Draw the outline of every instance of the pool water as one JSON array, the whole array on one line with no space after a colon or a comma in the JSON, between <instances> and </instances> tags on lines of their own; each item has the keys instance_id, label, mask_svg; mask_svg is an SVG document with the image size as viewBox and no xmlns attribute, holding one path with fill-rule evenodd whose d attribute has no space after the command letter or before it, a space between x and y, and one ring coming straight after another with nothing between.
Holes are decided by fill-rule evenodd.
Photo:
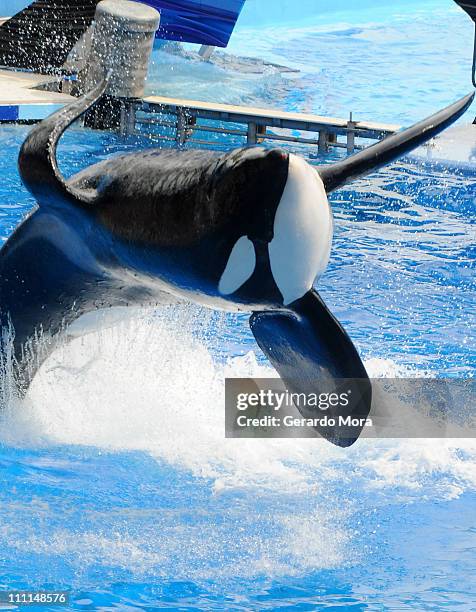
<instances>
[{"instance_id":1,"label":"pool water","mask_svg":"<svg viewBox=\"0 0 476 612\"><path fill-rule=\"evenodd\" d=\"M133 314L131 319L66 345L48 360L23 401L7 401L0 424L0 589L71 590L71 610L472 610L476 599L476 444L474 440L361 440L347 451L311 440L224 440L224 376L266 375L272 372L251 338L246 317L217 314L187 304L179 308ZM476 314L475 175L428 168L405 160L332 195L336 231L331 263L318 289L354 339L372 376L474 376ZM252 27L260 7L252 0L229 50L234 56L226 69L156 50L148 88L159 93L345 116L351 109L357 118L408 124L446 105L470 90L471 24L457 7L446 1L382 3L377 10L365 1L358 12L339 5L339 13L316 13L311 2L303 1L303 19L286 18L287 0L259 31ZM3 242L34 202L19 182L15 160L28 127L0 127L0 238ZM65 135L58 155L66 175L116 152L153 144L74 128ZM300 70L296 73L240 73L238 56L253 55ZM462 120L472 121L475 109Z\"/></svg>"}]
</instances>

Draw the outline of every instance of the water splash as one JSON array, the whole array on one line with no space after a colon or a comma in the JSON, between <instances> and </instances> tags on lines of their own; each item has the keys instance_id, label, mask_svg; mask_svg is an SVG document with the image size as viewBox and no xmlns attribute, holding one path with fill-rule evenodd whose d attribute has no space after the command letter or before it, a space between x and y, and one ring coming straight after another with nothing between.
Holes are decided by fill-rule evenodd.
<instances>
[{"instance_id":1,"label":"water splash","mask_svg":"<svg viewBox=\"0 0 476 612\"><path fill-rule=\"evenodd\" d=\"M476 444L472 441L433 440L421 441L361 440L352 449L342 450L319 440L237 440L224 438L224 377L276 377L273 368L259 361L252 349L245 355L223 360L217 358L215 349L230 323L229 317L186 305L156 312L137 313L136 317L113 322L102 330L65 343L45 363L22 401L7 392L1 438L3 443L13 445L85 445L117 451L138 450L147 452L158 460L191 472L195 477L209 479L214 493L219 494L229 489L256 488L292 493L318 490L325 479L340 481L346 468L356 465L366 488L401 486L412 490L424 487L429 475L451 494L476 484L473 472L476 462ZM400 366L390 359L371 358L365 363L371 376L414 376L423 373ZM457 451L461 448L465 449L464 458Z\"/></svg>"}]
</instances>

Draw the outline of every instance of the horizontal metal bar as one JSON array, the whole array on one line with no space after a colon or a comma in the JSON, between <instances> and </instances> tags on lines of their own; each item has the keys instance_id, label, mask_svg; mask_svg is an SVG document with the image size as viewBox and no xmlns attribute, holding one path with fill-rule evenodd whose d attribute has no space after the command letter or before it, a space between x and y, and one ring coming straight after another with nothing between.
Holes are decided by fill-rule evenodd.
<instances>
[{"instance_id":1,"label":"horizontal metal bar","mask_svg":"<svg viewBox=\"0 0 476 612\"><path fill-rule=\"evenodd\" d=\"M176 137L171 137L163 136L156 134L149 134L137 131L136 130L135 135L145 137L151 140L162 140L172 142L176 141ZM185 142L193 144L198 144L210 146L216 146L216 142L200 139L190 138ZM337 148L346 149L347 147L346 143L335 142L329 142L328 144L329 148ZM365 147L358 145L355 146L355 150L361 150L365 148Z\"/></svg>"},{"instance_id":2,"label":"horizontal metal bar","mask_svg":"<svg viewBox=\"0 0 476 612\"><path fill-rule=\"evenodd\" d=\"M197 144L211 146L216 146L216 143L212 141L209 141L201 139L194 139L192 138L187 140L187 145L188 143Z\"/></svg>"},{"instance_id":3,"label":"horizontal metal bar","mask_svg":"<svg viewBox=\"0 0 476 612\"><path fill-rule=\"evenodd\" d=\"M267 140L290 142L298 144L318 146L319 141L314 139L308 139L300 137L294 137L269 133L264 134L259 134L258 139L262 141ZM247 137L247 133L243 131L224 128L217 128L209 126L203 126L197 125L187 127L187 130L197 132L201 131L205 132L236 136ZM174 137L162 136L158 134L149 134L136 130L136 134L147 136L154 136L158 139L174 140ZM347 144L336 141L329 141L327 146L332 146L336 148L347 148ZM162 127L170 127L175 128L177 124L162 124L154 121L153 124ZM355 149L364 148L364 147L355 146ZM186 142L192 142L189 137ZM201 141L208 143L211 141Z\"/></svg>"},{"instance_id":4,"label":"horizontal metal bar","mask_svg":"<svg viewBox=\"0 0 476 612\"><path fill-rule=\"evenodd\" d=\"M210 126L192 125L188 129L195 131L199 131L215 133L220 133L224 134L237 135L246 137L248 133L242 130L237 130L225 128L218 128Z\"/></svg>"},{"instance_id":5,"label":"horizontal metal bar","mask_svg":"<svg viewBox=\"0 0 476 612\"><path fill-rule=\"evenodd\" d=\"M260 133L259 138L287 142L292 142L305 144L318 145L318 139L308 139L299 137L274 134L270 133L267 133L262 135Z\"/></svg>"},{"instance_id":6,"label":"horizontal metal bar","mask_svg":"<svg viewBox=\"0 0 476 612\"><path fill-rule=\"evenodd\" d=\"M166 127L171 127L175 128L176 126L176 122L166 121L158 121L154 119L148 119L138 118L136 122L136 123L140 124L149 125L154 125Z\"/></svg>"},{"instance_id":7,"label":"horizontal metal bar","mask_svg":"<svg viewBox=\"0 0 476 612\"><path fill-rule=\"evenodd\" d=\"M133 134L138 136L145 137L152 140L160 140L171 141L175 142L176 141L176 137L164 136L159 135L154 133L153 134L149 133L144 133L137 130L136 129L133 133Z\"/></svg>"}]
</instances>

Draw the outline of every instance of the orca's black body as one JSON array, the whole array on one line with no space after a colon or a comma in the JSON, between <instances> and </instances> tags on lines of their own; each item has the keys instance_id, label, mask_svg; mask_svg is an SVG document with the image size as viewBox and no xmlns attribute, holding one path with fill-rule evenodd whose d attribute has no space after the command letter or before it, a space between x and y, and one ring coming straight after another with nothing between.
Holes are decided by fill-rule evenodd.
<instances>
[{"instance_id":1,"label":"orca's black body","mask_svg":"<svg viewBox=\"0 0 476 612\"><path fill-rule=\"evenodd\" d=\"M350 338L324 304L312 285L327 265L332 239L332 217L325 192L378 167L435 135L464 112L472 101L472 95L417 125L339 163L315 171L301 159L280 150L240 149L224 155L203 151L143 151L100 162L65 182L56 163L56 144L67 126L95 103L103 93L105 84L33 128L22 148L19 159L20 174L40 206L22 222L0 251L0 317L3 330L14 329L14 338L8 346L3 332L3 353L12 348L18 386L23 392L65 328L83 314L113 306L152 305L178 299L191 300L213 308L252 312L250 325L259 345L293 392L332 392L343 380L352 385L353 401L344 413L360 419L367 417L371 403L371 387L364 366ZM360 436L360 426L348 429L326 428L320 432L335 444L348 447Z\"/></svg>"},{"instance_id":2,"label":"orca's black body","mask_svg":"<svg viewBox=\"0 0 476 612\"><path fill-rule=\"evenodd\" d=\"M455 0L455 1L462 9L466 11L471 18L476 22L476 0Z\"/></svg>"},{"instance_id":3,"label":"orca's black body","mask_svg":"<svg viewBox=\"0 0 476 612\"><path fill-rule=\"evenodd\" d=\"M454 0L471 18L475 24L474 28L475 28L473 51L472 74L472 82L474 87L476 87L476 0ZM476 124L476 117L472 123Z\"/></svg>"}]
</instances>

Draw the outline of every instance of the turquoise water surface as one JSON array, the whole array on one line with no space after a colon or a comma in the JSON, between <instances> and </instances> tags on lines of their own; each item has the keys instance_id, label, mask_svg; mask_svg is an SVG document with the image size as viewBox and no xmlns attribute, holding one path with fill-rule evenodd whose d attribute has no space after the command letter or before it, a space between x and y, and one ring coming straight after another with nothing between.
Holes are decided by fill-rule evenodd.
<instances>
[{"instance_id":1,"label":"turquoise water surface","mask_svg":"<svg viewBox=\"0 0 476 612\"><path fill-rule=\"evenodd\" d=\"M189 305L157 312L139 313L97 334L74 340L47 361L23 402L6 398L0 425L0 589L70 590L72 610L474 610L476 599L476 444L474 440L361 440L347 451L311 440L224 440L224 376L269 375L269 367L253 342L246 318L211 313ZM454 3L443 1L335 3L306 0L301 3L249 0L224 64L207 64L156 49L147 88L157 93L314 112L406 124L432 113L470 90L472 24ZM476 314L475 177L403 161L332 195L336 231L331 263L318 288L348 330L373 376L474 376ZM29 127L0 126L0 238L2 242L34 203L17 178L16 156ZM72 128L63 139L58 157L67 175L110 154L154 143ZM253 73L242 71L242 56L252 56L299 70L284 74L267 66ZM474 107L462 121L471 122L476 111Z\"/></svg>"}]
</instances>

